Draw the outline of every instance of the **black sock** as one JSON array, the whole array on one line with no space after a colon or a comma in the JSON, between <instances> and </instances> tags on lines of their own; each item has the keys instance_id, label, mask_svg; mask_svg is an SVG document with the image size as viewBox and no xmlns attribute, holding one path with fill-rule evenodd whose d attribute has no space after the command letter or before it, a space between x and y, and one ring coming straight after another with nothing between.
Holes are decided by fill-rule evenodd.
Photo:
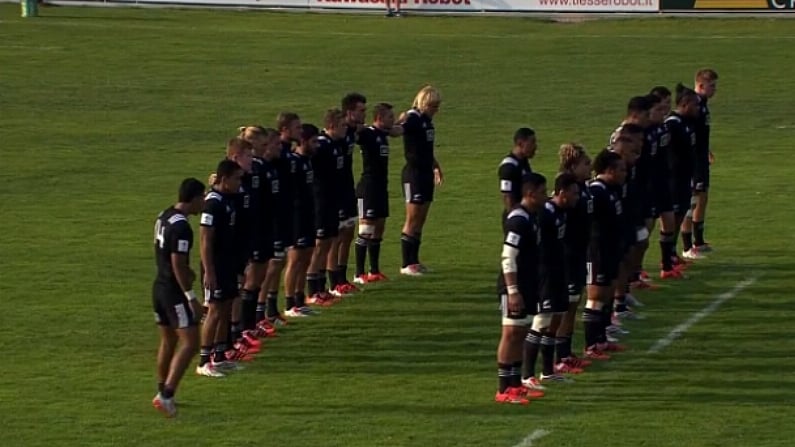
<instances>
[{"instance_id":1,"label":"black sock","mask_svg":"<svg viewBox=\"0 0 795 447\"><path fill-rule=\"evenodd\" d=\"M694 242L696 246L701 246L705 244L704 235L704 222L697 222L693 221L694 237Z\"/></svg>"},{"instance_id":2,"label":"black sock","mask_svg":"<svg viewBox=\"0 0 795 447\"><path fill-rule=\"evenodd\" d=\"M555 346L555 338L545 335L543 335L541 339L541 345L540 349L542 357L542 369L544 375L550 375L554 374Z\"/></svg>"},{"instance_id":3,"label":"black sock","mask_svg":"<svg viewBox=\"0 0 795 447\"><path fill-rule=\"evenodd\" d=\"M307 286L309 295L312 296L320 292L318 282L319 282L317 273L307 273Z\"/></svg>"},{"instance_id":4,"label":"black sock","mask_svg":"<svg viewBox=\"0 0 795 447\"><path fill-rule=\"evenodd\" d=\"M330 285L330 289L334 289L335 288L340 284L339 273L337 270L328 270L328 277Z\"/></svg>"},{"instance_id":5,"label":"black sock","mask_svg":"<svg viewBox=\"0 0 795 447\"><path fill-rule=\"evenodd\" d=\"M557 362L561 362L563 359L571 357L572 343L572 336L556 337L556 344Z\"/></svg>"},{"instance_id":6,"label":"black sock","mask_svg":"<svg viewBox=\"0 0 795 447\"><path fill-rule=\"evenodd\" d=\"M295 295L295 305L299 308L305 307L306 306L305 299L305 294L302 292L297 292Z\"/></svg>"},{"instance_id":7,"label":"black sock","mask_svg":"<svg viewBox=\"0 0 795 447\"><path fill-rule=\"evenodd\" d=\"M161 390L161 394L164 399L169 399L173 398L175 393L174 389L166 387L165 386L162 392Z\"/></svg>"},{"instance_id":8,"label":"black sock","mask_svg":"<svg viewBox=\"0 0 795 447\"><path fill-rule=\"evenodd\" d=\"M296 301L294 297L292 296L288 296L286 297L285 298L285 310L288 311L291 309L296 306Z\"/></svg>"},{"instance_id":9,"label":"black sock","mask_svg":"<svg viewBox=\"0 0 795 447\"><path fill-rule=\"evenodd\" d=\"M165 386L165 383L163 382L159 382L158 385L158 392L162 394L164 390Z\"/></svg>"},{"instance_id":10,"label":"black sock","mask_svg":"<svg viewBox=\"0 0 795 447\"><path fill-rule=\"evenodd\" d=\"M535 367L541 341L541 334L531 329L528 333L525 339L524 344L523 357L522 378L527 379L535 375Z\"/></svg>"},{"instance_id":11,"label":"black sock","mask_svg":"<svg viewBox=\"0 0 795 447\"><path fill-rule=\"evenodd\" d=\"M683 243L683 249L684 251L688 251L692 248L693 244L693 234L691 233L682 232L681 234Z\"/></svg>"},{"instance_id":12,"label":"black sock","mask_svg":"<svg viewBox=\"0 0 795 447\"><path fill-rule=\"evenodd\" d=\"M511 371L511 365L503 363L498 363L498 389L500 393L504 393L510 385Z\"/></svg>"},{"instance_id":13,"label":"black sock","mask_svg":"<svg viewBox=\"0 0 795 447\"><path fill-rule=\"evenodd\" d=\"M408 235L409 234L402 233L401 236L402 265L404 268L412 264L412 259L414 242L414 238Z\"/></svg>"},{"instance_id":14,"label":"black sock","mask_svg":"<svg viewBox=\"0 0 795 447\"><path fill-rule=\"evenodd\" d=\"M232 344L236 341L241 338L242 332L242 324L239 322L231 322L230 324L231 338L231 343L228 344Z\"/></svg>"},{"instance_id":15,"label":"black sock","mask_svg":"<svg viewBox=\"0 0 795 447\"><path fill-rule=\"evenodd\" d=\"M215 345L214 352L214 362L222 362L226 360L225 357L226 345L227 347L226 343L218 343Z\"/></svg>"},{"instance_id":16,"label":"black sock","mask_svg":"<svg viewBox=\"0 0 795 447\"><path fill-rule=\"evenodd\" d=\"M256 321L259 322L265 319L267 307L267 303L257 303L256 308Z\"/></svg>"},{"instance_id":17,"label":"black sock","mask_svg":"<svg viewBox=\"0 0 795 447\"><path fill-rule=\"evenodd\" d=\"M256 328L257 318L257 301L259 294L259 290L250 290L243 290L242 307L242 320L243 330L253 330Z\"/></svg>"},{"instance_id":18,"label":"black sock","mask_svg":"<svg viewBox=\"0 0 795 447\"><path fill-rule=\"evenodd\" d=\"M586 349L591 347L598 343L602 324L602 314L601 310L585 308L582 315L583 324Z\"/></svg>"},{"instance_id":19,"label":"black sock","mask_svg":"<svg viewBox=\"0 0 795 447\"><path fill-rule=\"evenodd\" d=\"M416 264L420 264L419 254L420 250L421 240L422 236L420 232L419 232L414 235L415 242L414 249L413 263Z\"/></svg>"},{"instance_id":20,"label":"black sock","mask_svg":"<svg viewBox=\"0 0 795 447\"><path fill-rule=\"evenodd\" d=\"M346 284L350 282L347 279L347 265L338 265L337 270L338 268L339 274L339 278L340 284Z\"/></svg>"},{"instance_id":21,"label":"black sock","mask_svg":"<svg viewBox=\"0 0 795 447\"><path fill-rule=\"evenodd\" d=\"M660 232L660 243L662 270L665 271L669 271L673 269L673 256L675 256L675 247L673 239L673 233Z\"/></svg>"},{"instance_id":22,"label":"black sock","mask_svg":"<svg viewBox=\"0 0 795 447\"><path fill-rule=\"evenodd\" d=\"M201 346L200 351L200 355L199 366L202 366L209 362L212 355L213 350L213 346Z\"/></svg>"},{"instance_id":23,"label":"black sock","mask_svg":"<svg viewBox=\"0 0 795 447\"><path fill-rule=\"evenodd\" d=\"M626 302L625 295L621 295L619 296L615 296L614 299L615 312L626 312L628 309Z\"/></svg>"},{"instance_id":24,"label":"black sock","mask_svg":"<svg viewBox=\"0 0 795 447\"><path fill-rule=\"evenodd\" d=\"M327 271L323 269L319 271L318 286L321 293L325 293L327 290L327 277L326 279Z\"/></svg>"},{"instance_id":25,"label":"black sock","mask_svg":"<svg viewBox=\"0 0 795 447\"><path fill-rule=\"evenodd\" d=\"M601 314L602 320L601 318L600 330L598 340L599 343L603 343L607 342L606 333L606 328L612 324L612 316L614 309L612 301L608 304L606 304L602 309Z\"/></svg>"},{"instance_id":26,"label":"black sock","mask_svg":"<svg viewBox=\"0 0 795 447\"><path fill-rule=\"evenodd\" d=\"M377 274L375 273L380 273L380 251L382 239L370 239L368 247L370 259L370 273Z\"/></svg>"},{"instance_id":27,"label":"black sock","mask_svg":"<svg viewBox=\"0 0 795 447\"><path fill-rule=\"evenodd\" d=\"M273 291L269 291L266 296L266 311L267 309L266 315L269 317L274 317L279 315L278 306L278 297L277 292Z\"/></svg>"},{"instance_id":28,"label":"black sock","mask_svg":"<svg viewBox=\"0 0 795 447\"><path fill-rule=\"evenodd\" d=\"M356 273L355 273L357 277L361 276L365 274L365 266L367 254L368 244L368 240L361 235L359 235L355 242L355 251Z\"/></svg>"},{"instance_id":29,"label":"black sock","mask_svg":"<svg viewBox=\"0 0 795 447\"><path fill-rule=\"evenodd\" d=\"M518 361L513 363L512 362L509 382L509 386L516 388L522 386L521 378L522 365L522 361Z\"/></svg>"}]
</instances>

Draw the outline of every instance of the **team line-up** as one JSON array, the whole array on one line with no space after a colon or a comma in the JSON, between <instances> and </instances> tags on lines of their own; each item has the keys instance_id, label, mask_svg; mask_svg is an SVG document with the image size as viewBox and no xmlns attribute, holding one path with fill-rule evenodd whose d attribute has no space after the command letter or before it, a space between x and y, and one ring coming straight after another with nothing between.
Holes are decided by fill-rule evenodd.
<instances>
[{"instance_id":1,"label":"team line-up","mask_svg":"<svg viewBox=\"0 0 795 447\"><path fill-rule=\"evenodd\" d=\"M209 178L209 192L200 180L189 178L180 183L178 202L160 213L155 224L156 278L153 285L153 306L161 337L158 358L158 391L152 404L169 418L176 415L175 389L198 350L197 375L216 378L242 368L238 362L251 360L259 350L264 337L270 337L290 318L306 318L359 289L347 279L349 251L354 245L356 270L352 282L362 284L388 280L379 268L380 246L388 211L389 137L403 137L405 161L401 178L407 213L401 235L403 276L421 276L429 272L419 259L422 231L436 186L443 182L442 170L434 155L434 117L442 103L439 91L428 85L418 92L411 108L396 120L391 104L375 104L371 126L365 125L366 97L355 92L344 96L341 108L326 111L322 130L289 112L280 113L275 129L246 125L227 145L226 156ZM631 100L627 118L610 138L610 146L593 160L596 177L591 182L591 162L582 147L571 143L561 148L561 173L556 177L554 194L547 198L545 177L531 171L528 161L536 151L535 131L525 127L515 132L513 149L500 165L499 176L506 209L503 218L505 237L499 286L504 330L498 351L499 378L498 402L524 403L543 394L541 381L566 379L562 374L579 373L589 361L577 358L571 351L574 318L584 282L589 284L585 314L586 357L606 359L606 351L621 349L613 337L624 329L608 320L614 315L629 316L633 297L626 292L635 266L640 265L654 217L661 217L662 279L679 279L685 262L676 256L675 237L681 224L686 257L698 257L710 247L703 242L703 220L692 218L691 190L706 196L706 186L691 189L690 182L696 181L697 126L706 109L707 94L697 93L704 84L713 88L718 75L706 70L712 81L696 84L696 92L682 87L677 92L677 110L664 119L670 109L670 92L663 88ZM193 289L196 276L188 259L195 240L187 216L200 214L201 283L205 293L203 306ZM653 167L665 157L670 206L659 202ZM362 170L358 183L354 179L352 159L356 144L360 147ZM673 183L688 169L687 205ZM606 199L616 214L609 223L598 217ZM676 145L684 142L686 138L689 151L684 165ZM544 371L535 378L535 361L541 351ZM278 291L283 277L284 313L278 309ZM597 184L603 186L608 198L600 201ZM545 225L549 213L553 228ZM603 225L615 234L598 230ZM694 245L691 227L697 231Z\"/></svg>"}]
</instances>

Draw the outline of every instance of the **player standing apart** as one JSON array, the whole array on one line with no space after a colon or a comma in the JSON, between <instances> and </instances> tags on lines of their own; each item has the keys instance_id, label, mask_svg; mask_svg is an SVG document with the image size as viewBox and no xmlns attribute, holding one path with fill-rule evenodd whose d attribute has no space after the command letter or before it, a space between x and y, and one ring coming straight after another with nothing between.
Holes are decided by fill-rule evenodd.
<instances>
[{"instance_id":1,"label":"player standing apart","mask_svg":"<svg viewBox=\"0 0 795 447\"><path fill-rule=\"evenodd\" d=\"M363 129L359 134L359 142L362 159L362 172L357 188L357 193L359 208L359 229L356 244L356 274L354 282L364 284L386 280L388 278L380 271L380 249L385 227L385 222L389 214L388 182L389 146L389 137L394 128L394 116L393 107L386 103L380 103L375 106L373 124ZM369 273L364 270L368 251L370 259Z\"/></svg>"},{"instance_id":2,"label":"player standing apart","mask_svg":"<svg viewBox=\"0 0 795 447\"><path fill-rule=\"evenodd\" d=\"M533 158L537 150L537 144L535 132L530 128L524 127L517 130L514 134L513 140L514 146L510 153L501 160L498 170L498 174L500 182L500 188L504 207L502 217L503 223L509 212L520 203L522 195L522 190L521 186L523 177L533 171L528 161Z\"/></svg>"},{"instance_id":3,"label":"player standing apart","mask_svg":"<svg viewBox=\"0 0 795 447\"><path fill-rule=\"evenodd\" d=\"M498 390L494 400L499 403L529 404L528 397L540 397L544 395L542 391L523 387L522 382L523 345L528 331L528 327L537 311L540 231L536 215L543 207L546 200L546 179L541 175L534 172L524 177L521 184L522 198L519 206L508 214L505 224L505 234L501 256L501 272L498 277L497 286L502 316L502 326L501 337L497 351L498 375Z\"/></svg>"},{"instance_id":4,"label":"player standing apart","mask_svg":"<svg viewBox=\"0 0 795 447\"><path fill-rule=\"evenodd\" d=\"M198 348L198 332L196 326L203 310L193 290L193 283L196 276L190 267L189 257L193 242L193 234L187 216L199 214L203 205L204 185L196 179L190 178L185 180L180 184L178 203L166 209L158 215L154 229L154 244L157 275L153 285L153 307L160 334L160 344L157 361L158 377L158 393L152 401L154 407L169 417L176 416L176 406L174 396L183 374ZM181 347L174 352L179 341Z\"/></svg>"},{"instance_id":5,"label":"player standing apart","mask_svg":"<svg viewBox=\"0 0 795 447\"><path fill-rule=\"evenodd\" d=\"M423 228L426 221L434 193L434 187L442 184L444 177L440 166L434 155L435 129L432 120L441 105L441 96L438 90L431 86L425 86L417 93L411 109L406 112L402 125L403 129L404 151L406 163L403 169L402 178L406 208L406 219L402 229L401 240L403 260L400 273L409 276L420 276L427 272L427 268L420 263L419 254Z\"/></svg>"}]
</instances>

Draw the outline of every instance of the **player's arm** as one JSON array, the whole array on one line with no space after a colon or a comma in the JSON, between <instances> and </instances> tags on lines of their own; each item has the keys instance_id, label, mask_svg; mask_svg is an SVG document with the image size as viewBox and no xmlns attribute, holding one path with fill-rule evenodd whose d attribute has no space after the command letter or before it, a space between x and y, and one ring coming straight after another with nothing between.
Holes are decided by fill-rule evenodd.
<instances>
[{"instance_id":1,"label":"player's arm","mask_svg":"<svg viewBox=\"0 0 795 447\"><path fill-rule=\"evenodd\" d=\"M406 113L405 120L402 124L404 141L404 152L406 160L409 165L415 165L418 159L417 150L421 143L420 140L420 136L422 130L418 123L420 119L417 115L412 113L407 115ZM425 138L424 133L421 138Z\"/></svg>"},{"instance_id":2,"label":"player's arm","mask_svg":"<svg viewBox=\"0 0 795 447\"><path fill-rule=\"evenodd\" d=\"M502 251L501 258L502 272L508 295L508 307L511 312L520 312L524 306L523 299L520 293L518 283L518 266L519 244L521 239L518 226L510 220L506 225L507 231Z\"/></svg>"},{"instance_id":3,"label":"player's arm","mask_svg":"<svg viewBox=\"0 0 795 447\"><path fill-rule=\"evenodd\" d=\"M433 166L434 180L436 185L441 185L444 181L444 175L440 165L437 159L435 157L433 161Z\"/></svg>"},{"instance_id":4,"label":"player's arm","mask_svg":"<svg viewBox=\"0 0 795 447\"><path fill-rule=\"evenodd\" d=\"M217 278L215 268L215 255L213 247L213 243L215 239L215 228L218 223L218 213L216 212L220 205L218 201L213 200L205 202L205 209L202 213L201 217L200 236L200 248L201 260L204 271L203 285L207 289L213 290L217 288Z\"/></svg>"},{"instance_id":5,"label":"player's arm","mask_svg":"<svg viewBox=\"0 0 795 447\"><path fill-rule=\"evenodd\" d=\"M500 165L498 173L500 181L500 189L502 196L504 208L506 212L507 212L514 208L517 204L514 200L512 194L515 186L512 180L514 167L506 162Z\"/></svg>"}]
</instances>

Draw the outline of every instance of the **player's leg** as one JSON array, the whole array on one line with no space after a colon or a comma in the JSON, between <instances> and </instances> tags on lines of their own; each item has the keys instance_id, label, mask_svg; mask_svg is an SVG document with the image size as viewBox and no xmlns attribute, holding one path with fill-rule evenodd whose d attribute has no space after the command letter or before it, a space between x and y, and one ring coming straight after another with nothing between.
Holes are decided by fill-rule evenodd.
<instances>
[{"instance_id":1,"label":"player's leg","mask_svg":"<svg viewBox=\"0 0 795 447\"><path fill-rule=\"evenodd\" d=\"M243 330L242 321L242 308L243 288L245 280L245 272L246 268L242 266L242 272L237 276L238 289L237 287L238 292L232 300L230 310L230 318L229 335L227 341L227 349L232 349L237 342L241 339Z\"/></svg>"},{"instance_id":2,"label":"player's leg","mask_svg":"<svg viewBox=\"0 0 795 447\"><path fill-rule=\"evenodd\" d=\"M216 370L212 362L213 352L220 322L224 308L222 300L222 294L221 290L205 290L205 304L207 308L201 330L201 342L199 363L196 370L197 374L209 377L224 377L223 373Z\"/></svg>"},{"instance_id":3,"label":"player's leg","mask_svg":"<svg viewBox=\"0 0 795 447\"><path fill-rule=\"evenodd\" d=\"M337 263L336 270L339 276L338 281L345 288L343 293L348 294L356 291L356 288L348 281L347 272L351 246L354 239L356 227L356 217L349 217L344 222L339 231L339 246L337 256Z\"/></svg>"},{"instance_id":4,"label":"player's leg","mask_svg":"<svg viewBox=\"0 0 795 447\"><path fill-rule=\"evenodd\" d=\"M306 274L308 287L309 300L309 304L320 305L325 305L328 301L324 285L325 271L325 267L330 249L336 238L323 236L325 237L316 239L315 244Z\"/></svg>"},{"instance_id":5,"label":"player's leg","mask_svg":"<svg viewBox=\"0 0 795 447\"><path fill-rule=\"evenodd\" d=\"M374 282L385 280L387 279L380 269L380 251L385 229L386 218L380 218L372 220L373 229L372 238L370 239L368 248L370 263L369 280Z\"/></svg>"},{"instance_id":6,"label":"player's leg","mask_svg":"<svg viewBox=\"0 0 795 447\"><path fill-rule=\"evenodd\" d=\"M258 301L258 319L262 311L264 319L273 324L285 324L286 322L278 308L278 292L280 279L284 268L286 255L282 242L274 243L274 257L268 261L267 270Z\"/></svg>"},{"instance_id":7,"label":"player's leg","mask_svg":"<svg viewBox=\"0 0 795 447\"><path fill-rule=\"evenodd\" d=\"M187 367L196 353L198 346L198 333L195 316L187 299L183 296L175 295L173 310L168 328L169 336L175 345L179 339L178 349L174 353L172 344L172 355L169 361L168 373L164 381L163 390L159 393L161 410L169 411L173 405L172 415L176 413L176 408L174 404L174 399L177 389Z\"/></svg>"},{"instance_id":8,"label":"player's leg","mask_svg":"<svg viewBox=\"0 0 795 447\"><path fill-rule=\"evenodd\" d=\"M686 259L696 260L705 258L706 257L693 242L693 216L698 200L697 192L693 192L690 198L690 203L681 225L681 232L683 247L682 257Z\"/></svg>"},{"instance_id":9,"label":"player's leg","mask_svg":"<svg viewBox=\"0 0 795 447\"><path fill-rule=\"evenodd\" d=\"M683 277L681 271L674 268L674 260L676 257L676 218L673 211L665 211L660 214L660 240L661 268L660 279L678 279Z\"/></svg>"},{"instance_id":10,"label":"player's leg","mask_svg":"<svg viewBox=\"0 0 795 447\"><path fill-rule=\"evenodd\" d=\"M284 272L285 309L285 315L289 317L300 317L305 315L298 310L295 299L296 281L298 278L298 272L300 268L300 251L295 245L287 248L286 256L287 254L286 264Z\"/></svg>"},{"instance_id":11,"label":"player's leg","mask_svg":"<svg viewBox=\"0 0 795 447\"><path fill-rule=\"evenodd\" d=\"M310 239L312 241L308 247L301 247L298 251L298 263L295 280L295 289L296 305L302 313L311 315L317 313L308 306L307 306L305 293L307 282L307 273L310 265L314 250L314 241Z\"/></svg>"},{"instance_id":12,"label":"player's leg","mask_svg":"<svg viewBox=\"0 0 795 447\"><path fill-rule=\"evenodd\" d=\"M501 335L497 350L498 378L498 390L495 397L495 401L501 403L528 404L527 393L522 387L521 379L523 356L523 346L529 320L526 310L520 313L513 313L508 310L507 295L501 295L502 326ZM542 392L535 390L535 397L543 396Z\"/></svg>"},{"instance_id":13,"label":"player's leg","mask_svg":"<svg viewBox=\"0 0 795 447\"><path fill-rule=\"evenodd\" d=\"M375 230L373 222L370 219L360 218L358 226L358 235L355 244L355 262L356 266L354 282L358 284L366 284L368 281L368 274L365 267L368 250L371 241ZM364 199L359 198L360 210L360 215L364 217Z\"/></svg>"},{"instance_id":14,"label":"player's leg","mask_svg":"<svg viewBox=\"0 0 795 447\"><path fill-rule=\"evenodd\" d=\"M700 184L701 188L697 189L695 193L695 205L693 211L692 223L693 227L694 245L699 252L706 252L711 250L711 247L706 242L704 238L704 225L706 214L706 210L708 202L708 191L705 186Z\"/></svg>"},{"instance_id":15,"label":"player's leg","mask_svg":"<svg viewBox=\"0 0 795 447\"><path fill-rule=\"evenodd\" d=\"M227 369L234 366L234 362L227 362L226 352L230 347L228 344L229 334L232 312L232 303L237 294L236 287L232 286L228 289L230 293L225 294L223 301L219 304L219 318L214 339L213 353L213 357L212 361L215 366L223 369Z\"/></svg>"}]
</instances>

